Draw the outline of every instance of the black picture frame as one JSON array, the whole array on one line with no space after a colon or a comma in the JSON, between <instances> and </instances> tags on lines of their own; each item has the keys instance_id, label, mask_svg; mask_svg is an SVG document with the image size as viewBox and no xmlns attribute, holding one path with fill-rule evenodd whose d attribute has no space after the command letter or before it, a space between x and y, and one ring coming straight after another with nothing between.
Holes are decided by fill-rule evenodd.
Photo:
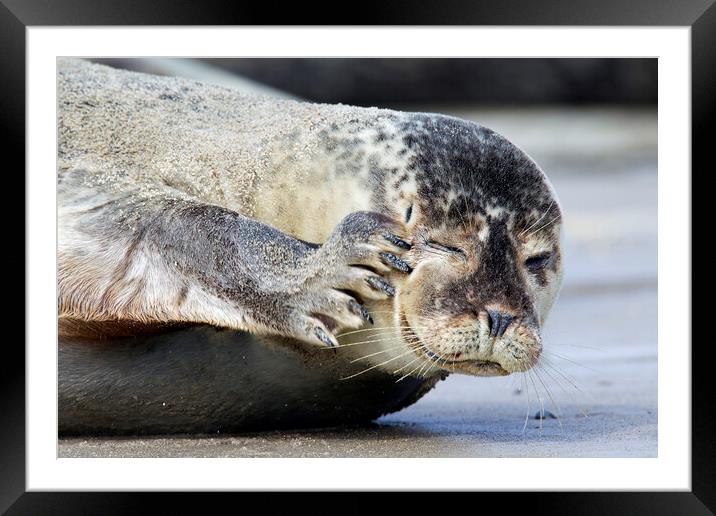
<instances>
[{"instance_id":1,"label":"black picture frame","mask_svg":"<svg viewBox=\"0 0 716 516\"><path fill-rule=\"evenodd\" d=\"M5 163L14 163L15 169L25 169L25 29L30 26L97 25L272 25L292 24L313 25L578 25L655 26L687 26L691 28L692 114L692 170L703 169L703 173L713 169L712 141L707 134L716 97L716 7L713 0L634 0L628 3L611 0L496 0L477 2L446 1L362 3L327 21L322 4L265 5L211 1L194 2L163 0L149 2L108 0L0 0L0 59L3 78L0 82L0 111L3 121ZM141 511L150 507L150 500L161 504L162 512L206 512L206 495L189 498L185 495L116 493L25 493L25 350L8 338L2 354L0 414L4 416L0 430L0 510L12 514L110 514ZM629 514L712 514L716 509L716 430L710 414L715 402L716 389L709 387L712 374L711 339L698 342L692 339L692 492L586 493L532 493L510 494L510 504L517 502L550 514L604 514L610 512ZM374 510L375 502L363 499L351 505L352 510ZM475 493L482 508L494 498L505 494ZM283 497L264 497L260 501L264 510ZM323 498L310 502L311 506L328 508L331 502ZM422 505L424 496L413 496Z\"/></svg>"}]
</instances>

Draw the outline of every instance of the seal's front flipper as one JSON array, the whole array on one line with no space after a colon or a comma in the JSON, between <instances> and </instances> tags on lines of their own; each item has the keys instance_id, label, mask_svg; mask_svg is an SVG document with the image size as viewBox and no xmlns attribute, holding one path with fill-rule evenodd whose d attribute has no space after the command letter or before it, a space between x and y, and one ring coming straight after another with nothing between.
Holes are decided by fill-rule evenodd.
<instances>
[{"instance_id":1,"label":"seal's front flipper","mask_svg":"<svg viewBox=\"0 0 716 516\"><path fill-rule=\"evenodd\" d=\"M59 317L79 321L132 321L148 323L191 322L264 333L281 333L287 327L286 300L305 278L304 261L319 247L295 239L271 227L222 207L205 203L182 191L132 175L108 171L70 170L58 174L58 208Z\"/></svg>"}]
</instances>

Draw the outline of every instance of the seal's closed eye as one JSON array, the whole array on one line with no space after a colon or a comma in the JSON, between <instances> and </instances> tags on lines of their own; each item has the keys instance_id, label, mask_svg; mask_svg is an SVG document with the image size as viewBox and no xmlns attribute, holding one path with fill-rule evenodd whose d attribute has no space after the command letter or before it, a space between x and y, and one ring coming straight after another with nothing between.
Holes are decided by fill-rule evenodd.
<instances>
[{"instance_id":1,"label":"seal's closed eye","mask_svg":"<svg viewBox=\"0 0 716 516\"><path fill-rule=\"evenodd\" d=\"M552 256L552 253L547 252L526 259L524 263L530 272L537 272L547 266Z\"/></svg>"},{"instance_id":2,"label":"seal's closed eye","mask_svg":"<svg viewBox=\"0 0 716 516\"><path fill-rule=\"evenodd\" d=\"M427 243L429 246L441 251L446 252L458 254L464 254L464 252L461 248L444 245L433 241L428 241Z\"/></svg>"}]
</instances>

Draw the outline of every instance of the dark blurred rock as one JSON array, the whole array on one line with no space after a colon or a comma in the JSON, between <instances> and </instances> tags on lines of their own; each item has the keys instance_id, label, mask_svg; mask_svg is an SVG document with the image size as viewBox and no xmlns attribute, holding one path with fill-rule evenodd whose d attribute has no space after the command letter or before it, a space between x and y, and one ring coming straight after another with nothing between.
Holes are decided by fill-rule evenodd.
<instances>
[{"instance_id":1,"label":"dark blurred rock","mask_svg":"<svg viewBox=\"0 0 716 516\"><path fill-rule=\"evenodd\" d=\"M396 103L431 102L459 103L466 102L506 104L563 103L592 104L596 103L653 104L657 99L657 60L620 58L548 59L539 58L499 59L470 59L416 58L409 59L359 58L243 58L239 59L206 59L212 64L309 100L324 102L340 102L359 105L384 105Z\"/></svg>"}]
</instances>

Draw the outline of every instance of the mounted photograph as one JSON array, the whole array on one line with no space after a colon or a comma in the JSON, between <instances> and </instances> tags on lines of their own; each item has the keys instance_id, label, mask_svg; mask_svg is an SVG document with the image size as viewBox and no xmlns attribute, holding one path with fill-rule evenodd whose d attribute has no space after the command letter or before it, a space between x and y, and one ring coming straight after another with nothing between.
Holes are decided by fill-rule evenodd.
<instances>
[{"instance_id":1,"label":"mounted photograph","mask_svg":"<svg viewBox=\"0 0 716 516\"><path fill-rule=\"evenodd\" d=\"M658 457L657 255L657 58L115 58L69 57L57 58L57 407L58 457Z\"/></svg>"}]
</instances>

